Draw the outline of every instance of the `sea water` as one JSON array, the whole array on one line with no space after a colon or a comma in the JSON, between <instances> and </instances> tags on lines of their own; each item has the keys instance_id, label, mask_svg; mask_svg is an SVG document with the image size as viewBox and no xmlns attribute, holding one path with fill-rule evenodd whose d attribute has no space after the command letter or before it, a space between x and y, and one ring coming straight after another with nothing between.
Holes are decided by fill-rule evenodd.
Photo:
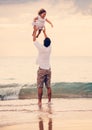
<instances>
[{"instance_id":1,"label":"sea water","mask_svg":"<svg viewBox=\"0 0 92 130\"><path fill-rule=\"evenodd\" d=\"M36 64L36 58L35 56L33 57L0 57L0 95L5 97L8 99L14 99L18 98L18 95L21 89L24 85L31 85L35 83L36 83L37 75L37 71L38 67ZM79 82L88 83L92 82L92 57L67 57L60 56L56 57L51 57L51 64L52 76L51 81L52 83L65 82L65 83L70 82ZM1 98L3 98L2 96Z\"/></svg>"},{"instance_id":2,"label":"sea water","mask_svg":"<svg viewBox=\"0 0 92 130\"><path fill-rule=\"evenodd\" d=\"M38 66L35 63L36 57L1 57L0 60L0 98L5 101L0 101L0 129L5 129L4 126L14 125L21 124L27 124L27 129L28 127L28 123L32 128L30 129L33 129L35 125L37 130L39 129L39 125L40 119L43 119L45 127L46 128L48 127L47 122L52 121L52 125L50 127L51 129L53 125L53 130L54 130L55 126L55 125L59 120L60 122L60 129L63 125L61 123L65 120L84 120L83 124L84 126L86 120L90 122L88 123L91 124L92 114L92 100L91 98L83 99L82 98L76 99L77 98L72 99L68 99L58 98L52 99L52 105L48 107L47 103L47 99L43 99L42 102L43 103L41 112L39 111L37 103L37 99L27 100L29 99L23 100L13 100L14 99L18 99L18 96L21 90L25 88L36 87L36 83L37 73ZM57 94L59 94L58 91L60 91L62 84L64 89L68 86L68 90L72 89L74 93L74 89L72 88L80 88L82 83L82 89L78 90L78 92L83 91L83 87L92 93L91 84L92 86L92 57L51 57L52 79L51 81L55 88L55 91L57 87L58 89ZM34 95L37 95L37 91L36 94Z\"/></svg>"}]
</instances>

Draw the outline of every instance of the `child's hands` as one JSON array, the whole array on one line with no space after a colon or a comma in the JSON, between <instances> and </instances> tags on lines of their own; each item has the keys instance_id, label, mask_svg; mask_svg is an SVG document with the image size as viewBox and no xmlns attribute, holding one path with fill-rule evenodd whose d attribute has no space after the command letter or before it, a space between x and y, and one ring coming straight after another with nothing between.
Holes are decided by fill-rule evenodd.
<instances>
[{"instance_id":1,"label":"child's hands","mask_svg":"<svg viewBox=\"0 0 92 130\"><path fill-rule=\"evenodd\" d=\"M53 24L51 24L51 27L53 27Z\"/></svg>"},{"instance_id":2,"label":"child's hands","mask_svg":"<svg viewBox=\"0 0 92 130\"><path fill-rule=\"evenodd\" d=\"M52 22L47 19L46 20L51 26L52 28L53 26Z\"/></svg>"}]
</instances>

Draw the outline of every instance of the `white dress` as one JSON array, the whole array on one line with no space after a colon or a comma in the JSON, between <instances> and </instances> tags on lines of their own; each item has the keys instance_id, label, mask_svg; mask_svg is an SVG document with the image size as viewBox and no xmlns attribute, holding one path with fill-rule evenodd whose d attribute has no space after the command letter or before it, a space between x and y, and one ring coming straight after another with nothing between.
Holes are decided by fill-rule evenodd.
<instances>
[{"instance_id":1,"label":"white dress","mask_svg":"<svg viewBox=\"0 0 92 130\"><path fill-rule=\"evenodd\" d=\"M44 18L44 19L39 16L38 15L38 19L34 22L32 23L33 27L35 24L38 29L42 29L45 25L46 18Z\"/></svg>"}]
</instances>

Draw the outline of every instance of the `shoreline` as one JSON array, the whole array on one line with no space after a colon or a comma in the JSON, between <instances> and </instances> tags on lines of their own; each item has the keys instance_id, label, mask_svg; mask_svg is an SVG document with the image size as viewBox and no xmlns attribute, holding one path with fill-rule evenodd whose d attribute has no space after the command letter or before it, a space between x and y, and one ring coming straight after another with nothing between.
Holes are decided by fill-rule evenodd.
<instances>
[{"instance_id":1,"label":"shoreline","mask_svg":"<svg viewBox=\"0 0 92 130\"><path fill-rule=\"evenodd\" d=\"M41 122L41 123L40 125L40 121L37 123L29 124L31 123L23 124L19 124L10 126L2 127L1 126L0 130L21 130L19 129L25 130L25 129L29 130L34 129L39 130L43 130L47 128L49 129L47 130L56 130L60 129L67 130L88 130L92 129L92 121L87 120L83 121L79 120L67 121L67 120L62 122L58 121L59 122L55 121L54 123L52 122L51 121L52 125L50 126L48 126L49 122Z\"/></svg>"},{"instance_id":2,"label":"shoreline","mask_svg":"<svg viewBox=\"0 0 92 130\"><path fill-rule=\"evenodd\" d=\"M38 130L46 130L44 129L51 130L56 130L60 129L67 130L79 130L83 129L85 130L92 129L92 99L60 99L56 98L58 99L52 99L52 104L50 105L47 104L47 99L43 99L42 102L42 107L40 110L37 104L37 99L33 99L31 100L27 99L23 100L14 100L0 101L0 130L21 130L19 129L26 130L24 129L31 130L31 129ZM40 128L41 124L43 127L43 129Z\"/></svg>"}]
</instances>

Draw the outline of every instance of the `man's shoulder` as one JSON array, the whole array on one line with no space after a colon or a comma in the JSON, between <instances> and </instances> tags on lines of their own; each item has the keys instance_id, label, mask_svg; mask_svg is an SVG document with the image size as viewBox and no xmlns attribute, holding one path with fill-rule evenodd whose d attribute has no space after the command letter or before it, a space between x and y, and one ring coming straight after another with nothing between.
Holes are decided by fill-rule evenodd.
<instances>
[{"instance_id":1,"label":"man's shoulder","mask_svg":"<svg viewBox=\"0 0 92 130\"><path fill-rule=\"evenodd\" d=\"M40 45L41 44L37 41L32 42L36 45Z\"/></svg>"},{"instance_id":2,"label":"man's shoulder","mask_svg":"<svg viewBox=\"0 0 92 130\"><path fill-rule=\"evenodd\" d=\"M34 45L38 48L40 49L44 46L37 41L34 41Z\"/></svg>"},{"instance_id":3,"label":"man's shoulder","mask_svg":"<svg viewBox=\"0 0 92 130\"><path fill-rule=\"evenodd\" d=\"M37 44L39 42L35 40L35 41L32 42L35 44Z\"/></svg>"}]
</instances>

